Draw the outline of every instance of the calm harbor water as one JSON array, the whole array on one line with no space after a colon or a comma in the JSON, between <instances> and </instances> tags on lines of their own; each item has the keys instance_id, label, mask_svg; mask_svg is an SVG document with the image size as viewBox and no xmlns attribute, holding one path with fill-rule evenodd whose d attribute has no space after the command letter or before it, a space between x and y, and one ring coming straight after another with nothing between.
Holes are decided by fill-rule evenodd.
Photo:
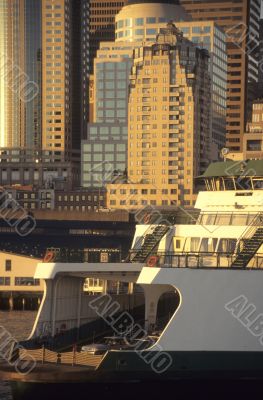
<instances>
[{"instance_id":1,"label":"calm harbor water","mask_svg":"<svg viewBox=\"0 0 263 400\"><path fill-rule=\"evenodd\" d=\"M16 340L22 340L27 338L31 332L36 317L37 311L29 311L19 312L21 311L6 312L0 311L0 325L4 327ZM12 396L11 393L10 388L7 382L0 382L0 400L12 400Z\"/></svg>"}]
</instances>

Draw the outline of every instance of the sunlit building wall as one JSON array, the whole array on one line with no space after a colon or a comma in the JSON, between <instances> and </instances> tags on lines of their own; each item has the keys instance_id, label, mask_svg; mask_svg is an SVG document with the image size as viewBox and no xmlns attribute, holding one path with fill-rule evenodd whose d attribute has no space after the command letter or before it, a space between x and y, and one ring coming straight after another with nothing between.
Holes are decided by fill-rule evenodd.
<instances>
[{"instance_id":1,"label":"sunlit building wall","mask_svg":"<svg viewBox=\"0 0 263 400\"><path fill-rule=\"evenodd\" d=\"M164 206L177 205L192 206L195 200L194 187L194 178L204 170L210 161L210 102L211 86L209 68L209 54L207 50L198 48L182 36L181 32L173 25L169 24L167 28L161 30L156 43L150 43L134 50L134 59L130 82L129 108L128 119L128 178L125 184L113 184L107 186L108 195L107 202L108 207L115 208L135 209L146 206Z\"/></svg>"},{"instance_id":2,"label":"sunlit building wall","mask_svg":"<svg viewBox=\"0 0 263 400\"><path fill-rule=\"evenodd\" d=\"M227 65L226 42L226 36L222 28L218 27L216 22L210 20L198 21L191 21L192 17L187 13L183 7L172 1L148 2L131 0L116 16L116 43L123 41L133 41L133 43L141 42L154 41L161 27L165 27L167 22L173 21L179 29L181 29L185 37L189 38L195 45L207 49L210 54L210 68L211 78L213 82L212 87L213 91L211 100L212 106L211 133L213 145L211 149L212 153L212 159L217 160L221 149L225 146L226 138L226 112L227 90Z\"/></svg>"}]
</instances>

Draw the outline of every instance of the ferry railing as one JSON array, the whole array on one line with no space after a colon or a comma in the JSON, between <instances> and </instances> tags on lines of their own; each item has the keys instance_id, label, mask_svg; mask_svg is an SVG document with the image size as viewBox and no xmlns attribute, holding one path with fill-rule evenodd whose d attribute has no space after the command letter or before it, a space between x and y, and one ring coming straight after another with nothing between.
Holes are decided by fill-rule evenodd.
<instances>
[{"instance_id":1,"label":"ferry railing","mask_svg":"<svg viewBox=\"0 0 263 400\"><path fill-rule=\"evenodd\" d=\"M230 268L236 258L236 254L227 252L185 252L181 253L169 252L158 252L154 260L154 264L151 256L145 263L145 266L153 267L166 268L194 268L198 269L203 268ZM249 264L249 268L263 269L263 254L257 254L252 259Z\"/></svg>"},{"instance_id":2,"label":"ferry railing","mask_svg":"<svg viewBox=\"0 0 263 400\"><path fill-rule=\"evenodd\" d=\"M73 249L61 247L60 248L50 247L45 250L46 252L43 261L47 263L50 262L65 262L70 263L77 262L81 263L85 262L96 263L103 262L98 258L93 260L86 251L82 249ZM121 252L113 252L108 254L108 262L121 262L122 257Z\"/></svg>"},{"instance_id":3,"label":"ferry railing","mask_svg":"<svg viewBox=\"0 0 263 400\"><path fill-rule=\"evenodd\" d=\"M12 354L12 359L20 359L23 361L32 361L32 359L36 362L43 364L49 363L50 364L60 364L76 366L84 366L93 368L97 368L101 362L105 354L91 354L87 352L81 351L77 351L75 344L71 350L66 352L58 352L50 350L44 346L40 348L31 350L31 349L17 349L17 355Z\"/></svg>"}]
</instances>

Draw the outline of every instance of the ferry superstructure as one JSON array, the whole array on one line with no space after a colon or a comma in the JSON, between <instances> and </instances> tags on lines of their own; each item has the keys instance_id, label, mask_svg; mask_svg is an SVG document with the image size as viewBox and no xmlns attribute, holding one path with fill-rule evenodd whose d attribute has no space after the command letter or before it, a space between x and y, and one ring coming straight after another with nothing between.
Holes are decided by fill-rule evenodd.
<instances>
[{"instance_id":1,"label":"ferry superstructure","mask_svg":"<svg viewBox=\"0 0 263 400\"><path fill-rule=\"evenodd\" d=\"M50 263L39 263L35 278L45 280L44 296L31 337L33 341L44 333L51 338L57 335L59 330L77 332L86 323L93 313L114 327L122 330L122 334L130 332L127 347L120 349L110 349L92 363L82 379L86 381L128 381L132 378L141 381L146 379L171 380L189 376L213 376L262 377L263 367L263 298L262 294L263 278L263 161L234 162L228 161L210 165L200 180L205 183L206 190L199 192L196 203L198 217L190 224L174 225L171 215L152 221L149 215L144 220L149 223L137 225L132 247L128 258L120 263L69 263L56 260ZM142 288L144 295L145 315L141 327L146 339L154 335L158 324L158 304L162 295L174 293L176 306L170 310L169 320L146 349L133 348L136 338L131 338L135 324L126 312L127 300L123 301L114 321L114 313L106 293L97 296L95 303L85 296L82 290L84 278L94 278L105 280L114 280L128 283L130 299L134 283ZM52 382L52 378L39 367L37 374L33 371L25 377L24 381ZM20 380L13 373L12 380ZM113 303L119 300L112 298ZM61 362L56 368L61 368Z\"/></svg>"}]
</instances>

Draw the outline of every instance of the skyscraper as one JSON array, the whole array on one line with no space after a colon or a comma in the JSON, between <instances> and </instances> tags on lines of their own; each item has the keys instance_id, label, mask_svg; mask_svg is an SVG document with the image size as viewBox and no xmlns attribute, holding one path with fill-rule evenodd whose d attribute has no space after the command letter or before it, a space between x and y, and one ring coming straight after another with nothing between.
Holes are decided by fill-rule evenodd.
<instances>
[{"instance_id":1,"label":"skyscraper","mask_svg":"<svg viewBox=\"0 0 263 400\"><path fill-rule=\"evenodd\" d=\"M258 79L257 51L259 35L260 0L237 0L233 1L227 0L222 1L208 0L203 1L195 0L179 0L185 9L190 13L194 21L216 20L214 21L225 30L227 37L228 71L227 128L227 145L231 151L242 151L243 145L243 136L246 126L246 121L250 119L255 85Z\"/></svg>"},{"instance_id":2,"label":"skyscraper","mask_svg":"<svg viewBox=\"0 0 263 400\"><path fill-rule=\"evenodd\" d=\"M0 125L0 184L29 183L40 184L59 176L64 179L77 180L77 164L80 160L80 142L88 120L88 79L89 57L89 5L87 0L0 0L0 7Z\"/></svg>"},{"instance_id":3,"label":"skyscraper","mask_svg":"<svg viewBox=\"0 0 263 400\"><path fill-rule=\"evenodd\" d=\"M116 179L120 180L125 178L127 163L128 96L129 78L132 62L133 50L141 46L145 40L156 41L156 35L160 26L164 26L172 18L176 21L191 19L186 14L182 7L173 1L167 0L165 2L152 0L148 5L141 2L129 1L116 16L116 41L101 42L94 61L93 74L90 93L90 121L87 132L87 139L82 142L82 185L87 187L94 186L102 186Z\"/></svg>"},{"instance_id":4,"label":"skyscraper","mask_svg":"<svg viewBox=\"0 0 263 400\"><path fill-rule=\"evenodd\" d=\"M40 142L41 128L41 30L41 0L1 0L0 5L0 114L0 147L23 147L27 146L32 147Z\"/></svg>"},{"instance_id":5,"label":"skyscraper","mask_svg":"<svg viewBox=\"0 0 263 400\"><path fill-rule=\"evenodd\" d=\"M73 2L72 0L42 0L42 25L43 47L43 81L42 96L43 102L42 107L43 111L42 128L42 149L54 152L64 152L66 159L70 159L70 153L72 149L80 149L80 141L82 134L82 123L84 119L81 114L86 115L88 107L84 92L88 91L87 83L88 69L88 2L85 0L78 0Z\"/></svg>"},{"instance_id":6,"label":"skyscraper","mask_svg":"<svg viewBox=\"0 0 263 400\"><path fill-rule=\"evenodd\" d=\"M128 119L128 182L124 184L111 184L107 186L108 194L108 208L126 208L134 209L150 205L154 206L177 205L194 205L194 179L206 166L209 162L210 148L210 90L209 55L207 50L201 49L183 37L182 33L173 25L169 24L166 28L161 29L156 42L147 44L134 50L133 66L130 81L130 89Z\"/></svg>"},{"instance_id":7,"label":"skyscraper","mask_svg":"<svg viewBox=\"0 0 263 400\"><path fill-rule=\"evenodd\" d=\"M185 9L172 0L156 1L154 2L150 1L130 0L126 6L116 15L116 42L120 44L124 41L138 43L136 42L154 41L161 27L165 26L167 22L173 21L178 28L183 32L185 37L192 41L197 46L208 49L210 56L210 68L213 93L212 92L211 107L212 116L211 123L211 133L213 145L212 149L213 153L212 159L218 159L221 149L225 147L226 137L226 115L227 85L227 68L226 37L222 29L213 21L206 20L202 21L192 21L192 17L186 13Z\"/></svg>"}]
</instances>

